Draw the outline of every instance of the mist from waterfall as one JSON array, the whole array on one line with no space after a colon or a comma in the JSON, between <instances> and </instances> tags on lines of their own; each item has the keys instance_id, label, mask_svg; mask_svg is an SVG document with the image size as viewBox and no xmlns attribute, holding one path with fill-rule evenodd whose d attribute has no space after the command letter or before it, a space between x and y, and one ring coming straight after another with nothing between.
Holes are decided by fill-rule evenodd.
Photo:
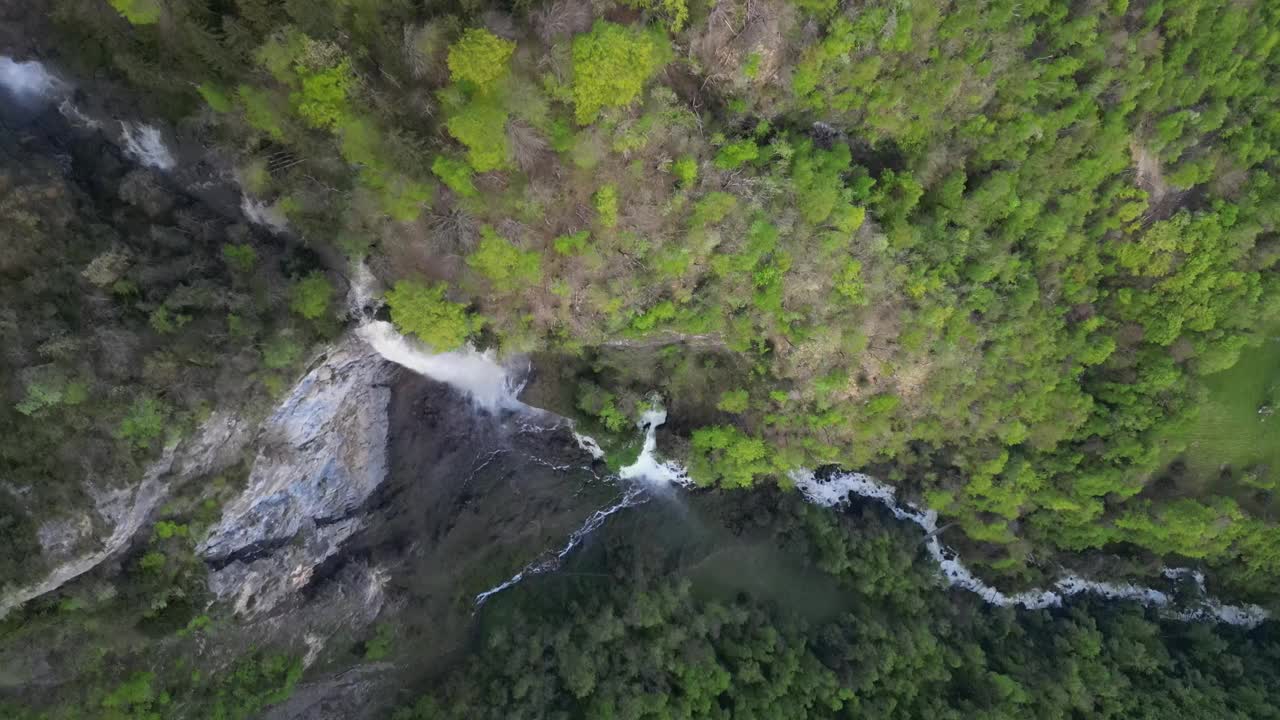
<instances>
[{"instance_id":1,"label":"mist from waterfall","mask_svg":"<svg viewBox=\"0 0 1280 720\"><path fill-rule=\"evenodd\" d=\"M18 62L7 56L0 56L0 85L7 89L19 102L28 103L48 98L63 83L41 63L36 61Z\"/></svg>"}]
</instances>

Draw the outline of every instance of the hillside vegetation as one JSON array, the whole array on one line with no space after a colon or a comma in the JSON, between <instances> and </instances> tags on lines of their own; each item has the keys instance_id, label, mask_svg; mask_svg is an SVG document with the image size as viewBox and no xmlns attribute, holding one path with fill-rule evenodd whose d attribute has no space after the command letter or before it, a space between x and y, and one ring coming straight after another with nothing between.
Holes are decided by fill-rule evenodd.
<instances>
[{"instance_id":1,"label":"hillside vegetation","mask_svg":"<svg viewBox=\"0 0 1280 720\"><path fill-rule=\"evenodd\" d=\"M928 2L799 0L452 3L399 0L55 0L53 13L72 62L132 84L155 112L234 154L248 191L279 209L306 242L363 258L392 285L392 317L442 350L470 339L512 353L539 351L582 358L572 374L578 410L619 431L650 389L681 399L690 465L699 484L733 487L780 481L796 466L874 467L955 521L987 572L1034 581L1034 558L1108 548L1206 563L1233 593L1263 597L1280 571L1280 529L1268 519L1270 481L1163 483L1161 473L1205 397L1205 378L1228 369L1278 316L1276 152L1280 123L1280 4L1221 0ZM643 349L620 361L606 341Z\"/></svg>"}]
</instances>

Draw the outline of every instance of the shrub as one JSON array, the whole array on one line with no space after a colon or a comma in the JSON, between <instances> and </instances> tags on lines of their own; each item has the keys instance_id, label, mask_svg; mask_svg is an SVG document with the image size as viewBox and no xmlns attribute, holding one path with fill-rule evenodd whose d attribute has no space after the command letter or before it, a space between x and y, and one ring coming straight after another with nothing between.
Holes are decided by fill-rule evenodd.
<instances>
[{"instance_id":1,"label":"shrub","mask_svg":"<svg viewBox=\"0 0 1280 720\"><path fill-rule=\"evenodd\" d=\"M691 437L692 454L689 468L691 477L699 484L736 488L750 487L761 477L775 471L767 444L762 439L750 436L731 426L716 426L696 430Z\"/></svg>"},{"instance_id":2,"label":"shrub","mask_svg":"<svg viewBox=\"0 0 1280 720\"><path fill-rule=\"evenodd\" d=\"M413 334L436 351L448 351L460 347L482 325L482 321L468 313L464 304L448 301L445 297L446 285L442 283L429 286L415 281L404 280L396 283L392 290L386 293L386 299L391 312L392 322L403 332Z\"/></svg>"},{"instance_id":3,"label":"shrub","mask_svg":"<svg viewBox=\"0 0 1280 720\"><path fill-rule=\"evenodd\" d=\"M292 94L291 99L299 115L312 127L324 129L333 129L339 126L347 114L347 96L353 80L350 61L345 59L335 66L324 70L305 74L302 78L302 89Z\"/></svg>"},{"instance_id":4,"label":"shrub","mask_svg":"<svg viewBox=\"0 0 1280 720\"><path fill-rule=\"evenodd\" d=\"M476 99L464 106L445 123L450 134L468 148L468 161L477 172L486 172L508 167L510 154L506 130L507 112L496 103L483 99Z\"/></svg>"},{"instance_id":5,"label":"shrub","mask_svg":"<svg viewBox=\"0 0 1280 720\"><path fill-rule=\"evenodd\" d=\"M593 198L599 221L602 227L609 228L616 227L618 220L618 200L616 187L612 185L606 185L594 194Z\"/></svg>"},{"instance_id":6,"label":"shrub","mask_svg":"<svg viewBox=\"0 0 1280 720\"><path fill-rule=\"evenodd\" d=\"M743 413L748 409L749 401L749 394L747 390L743 389L723 392L716 407L723 411L733 413Z\"/></svg>"},{"instance_id":7,"label":"shrub","mask_svg":"<svg viewBox=\"0 0 1280 720\"><path fill-rule=\"evenodd\" d=\"M196 88L198 92L210 107L213 110L220 113L229 113L234 109L234 105L224 90L216 86L209 83L203 83Z\"/></svg>"},{"instance_id":8,"label":"shrub","mask_svg":"<svg viewBox=\"0 0 1280 720\"><path fill-rule=\"evenodd\" d=\"M484 93L491 90L493 86L507 74L509 61L515 48L515 43L502 39L483 29L474 28L466 31L459 40L450 46L448 53L447 64L454 82L468 83Z\"/></svg>"},{"instance_id":9,"label":"shrub","mask_svg":"<svg viewBox=\"0 0 1280 720\"><path fill-rule=\"evenodd\" d=\"M262 348L263 363L266 368L272 370L279 370L292 366L302 355L302 346L288 334L282 333L274 338Z\"/></svg>"},{"instance_id":10,"label":"shrub","mask_svg":"<svg viewBox=\"0 0 1280 720\"><path fill-rule=\"evenodd\" d=\"M523 286L534 285L541 282L542 274L539 254L532 251L522 251L507 240L497 235L492 228L486 226L481 229L481 239L478 249L467 258L467 263L486 277L497 290L505 292L513 291Z\"/></svg>"},{"instance_id":11,"label":"shrub","mask_svg":"<svg viewBox=\"0 0 1280 720\"><path fill-rule=\"evenodd\" d=\"M257 252L249 243L239 244L233 244L229 243L222 246L222 253L224 261L233 271L243 274L251 273L256 265L257 261Z\"/></svg>"},{"instance_id":12,"label":"shrub","mask_svg":"<svg viewBox=\"0 0 1280 720\"><path fill-rule=\"evenodd\" d=\"M116 437L140 448L149 448L153 441L163 436L167 420L168 408L160 401L150 396L136 399L116 430Z\"/></svg>"},{"instance_id":13,"label":"shrub","mask_svg":"<svg viewBox=\"0 0 1280 720\"><path fill-rule=\"evenodd\" d=\"M241 85L236 92L243 107L246 121L254 128L265 133L275 140L284 140L284 121L276 106L275 99L270 92L245 85Z\"/></svg>"},{"instance_id":14,"label":"shrub","mask_svg":"<svg viewBox=\"0 0 1280 720\"><path fill-rule=\"evenodd\" d=\"M755 160L759 157L759 148L753 139L745 139L740 141L723 146L717 155L714 162L718 168L726 170L735 169L747 162Z\"/></svg>"},{"instance_id":15,"label":"shrub","mask_svg":"<svg viewBox=\"0 0 1280 720\"><path fill-rule=\"evenodd\" d=\"M696 158L691 155L685 155L678 159L672 163L671 170L678 180L682 188L691 188L697 178L698 172L698 164Z\"/></svg>"},{"instance_id":16,"label":"shrub","mask_svg":"<svg viewBox=\"0 0 1280 720\"><path fill-rule=\"evenodd\" d=\"M677 33L682 30L689 17L689 12L686 0L624 0L625 4L633 8L651 11L663 17L671 32Z\"/></svg>"},{"instance_id":17,"label":"shrub","mask_svg":"<svg viewBox=\"0 0 1280 720\"><path fill-rule=\"evenodd\" d=\"M584 230L568 235L563 235L556 238L553 242L553 246L557 253L568 256L577 255L585 252L590 235L589 231Z\"/></svg>"},{"instance_id":18,"label":"shrub","mask_svg":"<svg viewBox=\"0 0 1280 720\"><path fill-rule=\"evenodd\" d=\"M576 37L572 45L572 59L574 76L572 90L575 107L575 119L581 126L595 122L601 110L607 107L623 107L635 100L651 75L665 63L669 50L665 38L642 29L634 29L601 20L596 22L592 30Z\"/></svg>"},{"instance_id":19,"label":"shrub","mask_svg":"<svg viewBox=\"0 0 1280 720\"><path fill-rule=\"evenodd\" d=\"M477 195L477 191L472 180L473 172L471 168L467 163L444 156L437 156L432 165L432 172L453 191L461 197L473 197Z\"/></svg>"}]
</instances>

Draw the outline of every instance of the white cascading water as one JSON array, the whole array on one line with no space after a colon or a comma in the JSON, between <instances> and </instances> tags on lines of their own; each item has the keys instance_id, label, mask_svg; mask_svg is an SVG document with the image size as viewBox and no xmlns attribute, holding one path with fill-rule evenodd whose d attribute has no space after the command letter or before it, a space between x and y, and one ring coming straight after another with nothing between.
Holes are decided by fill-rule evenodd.
<instances>
[{"instance_id":1,"label":"white cascading water","mask_svg":"<svg viewBox=\"0 0 1280 720\"><path fill-rule=\"evenodd\" d=\"M176 166L176 162L165 143L159 128L151 125L126 121L120 122L125 152L142 165L162 170L169 170Z\"/></svg>"},{"instance_id":2,"label":"white cascading water","mask_svg":"<svg viewBox=\"0 0 1280 720\"><path fill-rule=\"evenodd\" d=\"M18 62L7 56L0 56L0 82L20 104L33 108L58 101L58 109L72 124L89 129L101 129L102 122L81 111L70 99L72 87L52 73L39 61ZM172 170L178 164L165 143L160 128L145 123L120 121L120 141L126 154L144 166L165 170Z\"/></svg>"},{"instance_id":3,"label":"white cascading water","mask_svg":"<svg viewBox=\"0 0 1280 720\"><path fill-rule=\"evenodd\" d=\"M250 222L266 228L275 233L281 233L288 229L288 222L287 218L277 205L265 203L249 196L246 191L242 190L241 211Z\"/></svg>"},{"instance_id":4,"label":"white cascading water","mask_svg":"<svg viewBox=\"0 0 1280 720\"><path fill-rule=\"evenodd\" d=\"M589 535L601 526L612 515L619 511L645 502L648 498L642 487L633 485L626 490L620 500L612 505L597 510L575 531L571 534L565 546L553 557L532 563L502 583L477 595L472 604L478 610L490 597L514 586L526 578L538 574L558 569L569 554Z\"/></svg>"},{"instance_id":5,"label":"white cascading water","mask_svg":"<svg viewBox=\"0 0 1280 720\"><path fill-rule=\"evenodd\" d=\"M1082 594L1090 594L1113 600L1128 600L1161 609L1167 617L1183 620L1212 620L1247 627L1254 627L1269 617L1267 611L1255 605L1234 606L1206 597L1190 608L1174 609L1169 595L1156 589L1131 584L1092 581L1070 574L1055 581L1054 588L1006 594L978 579L938 538L939 528L935 511L918 507L910 503L898 504L895 489L861 473L839 473L821 480L809 469L791 472L791 479L809 501L828 507L837 507L846 503L850 495L879 501L898 518L914 523L927 533L926 548L950 584L974 593L990 604L1001 606L1017 605L1030 609L1060 606L1064 598ZM1164 570L1164 575L1172 580L1190 577L1204 596L1203 574L1183 567Z\"/></svg>"},{"instance_id":6,"label":"white cascading water","mask_svg":"<svg viewBox=\"0 0 1280 720\"><path fill-rule=\"evenodd\" d=\"M635 461L619 471L619 476L625 480L641 480L659 486L677 485L686 487L691 484L686 470L677 463L669 461L659 461L656 455L656 428L666 422L667 412L653 400L651 408L643 413L638 426L646 432L641 452Z\"/></svg>"}]
</instances>

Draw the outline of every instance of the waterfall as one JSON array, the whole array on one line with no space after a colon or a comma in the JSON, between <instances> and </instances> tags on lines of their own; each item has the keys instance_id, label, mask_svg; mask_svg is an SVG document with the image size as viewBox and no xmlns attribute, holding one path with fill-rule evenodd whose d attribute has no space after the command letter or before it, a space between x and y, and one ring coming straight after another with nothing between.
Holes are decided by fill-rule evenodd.
<instances>
[{"instance_id":1,"label":"waterfall","mask_svg":"<svg viewBox=\"0 0 1280 720\"><path fill-rule=\"evenodd\" d=\"M359 326L355 332L382 357L417 373L447 384L467 394L481 407L492 412L502 409L513 409L523 407L516 397L521 387L514 383L509 371L497 362L492 351L481 352L470 346L461 350L442 353L430 353L424 347L397 332L390 322L371 319Z\"/></svg>"},{"instance_id":2,"label":"waterfall","mask_svg":"<svg viewBox=\"0 0 1280 720\"><path fill-rule=\"evenodd\" d=\"M646 432L641 452L634 462L619 471L619 476L625 480L638 479L661 486L679 485L688 487L691 482L685 469L677 463L669 461L659 461L656 456L656 428L666 422L667 415L666 410L657 405L655 400L655 406L642 414L638 426Z\"/></svg>"},{"instance_id":3,"label":"waterfall","mask_svg":"<svg viewBox=\"0 0 1280 720\"><path fill-rule=\"evenodd\" d=\"M373 319L372 314L382 302L375 291L376 280L365 264L359 263L353 267L348 300L349 313L361 321L354 332L384 359L419 374L447 384L466 394L479 406L491 412L503 409L521 409L526 407L516 398L524 386L516 382L509 370L497 361L492 350L482 352L469 345L460 350L433 354L423 345L399 333L390 322Z\"/></svg>"},{"instance_id":4,"label":"waterfall","mask_svg":"<svg viewBox=\"0 0 1280 720\"><path fill-rule=\"evenodd\" d=\"M125 152L144 166L165 170L170 170L176 166L176 162L165 143L158 128L150 125L125 121L120 122Z\"/></svg>"},{"instance_id":5,"label":"waterfall","mask_svg":"<svg viewBox=\"0 0 1280 720\"><path fill-rule=\"evenodd\" d=\"M1252 628L1269 617L1266 610L1255 605L1233 606L1206 596L1202 574L1187 568L1170 568L1163 571L1164 576L1172 580L1193 579L1203 599L1189 608L1174 608L1172 599L1166 592L1135 584L1092 581L1070 574L1058 579L1051 589L1040 589L1010 594L1003 593L975 576L940 539L936 512L910 503L898 504L895 489L861 473L840 473L820 480L811 470L798 470L789 474L792 480L809 501L828 507L844 505L850 495L879 501L899 519L914 523L927 533L926 549L950 584L977 594L987 603L1004 607L1016 605L1031 609L1061 606L1065 598L1083 594L1091 594L1111 600L1129 600L1160 609L1166 617L1181 620L1212 620Z\"/></svg>"},{"instance_id":6,"label":"waterfall","mask_svg":"<svg viewBox=\"0 0 1280 720\"><path fill-rule=\"evenodd\" d=\"M569 554L588 536L602 525L612 515L621 510L643 503L648 499L642 487L632 486L626 490L620 500L608 507L597 510L576 530L571 534L566 544L555 556L529 564L506 581L477 595L472 603L477 611L490 597L512 587L528 577L558 569Z\"/></svg>"},{"instance_id":7,"label":"waterfall","mask_svg":"<svg viewBox=\"0 0 1280 720\"><path fill-rule=\"evenodd\" d=\"M43 106L57 102L59 112L75 126L93 130L101 129L103 125L100 120L82 111L71 99L72 86L55 75L39 61L18 62L7 56L0 55L0 83L27 112L33 112ZM142 165L166 171L176 167L177 162L166 144L158 127L140 122L119 121L120 131L118 142L126 154Z\"/></svg>"},{"instance_id":8,"label":"waterfall","mask_svg":"<svg viewBox=\"0 0 1280 720\"><path fill-rule=\"evenodd\" d=\"M268 229L275 233L281 233L288 229L288 219L276 204L269 205L259 200L251 198L246 191L242 190L241 211L250 222Z\"/></svg>"}]
</instances>

